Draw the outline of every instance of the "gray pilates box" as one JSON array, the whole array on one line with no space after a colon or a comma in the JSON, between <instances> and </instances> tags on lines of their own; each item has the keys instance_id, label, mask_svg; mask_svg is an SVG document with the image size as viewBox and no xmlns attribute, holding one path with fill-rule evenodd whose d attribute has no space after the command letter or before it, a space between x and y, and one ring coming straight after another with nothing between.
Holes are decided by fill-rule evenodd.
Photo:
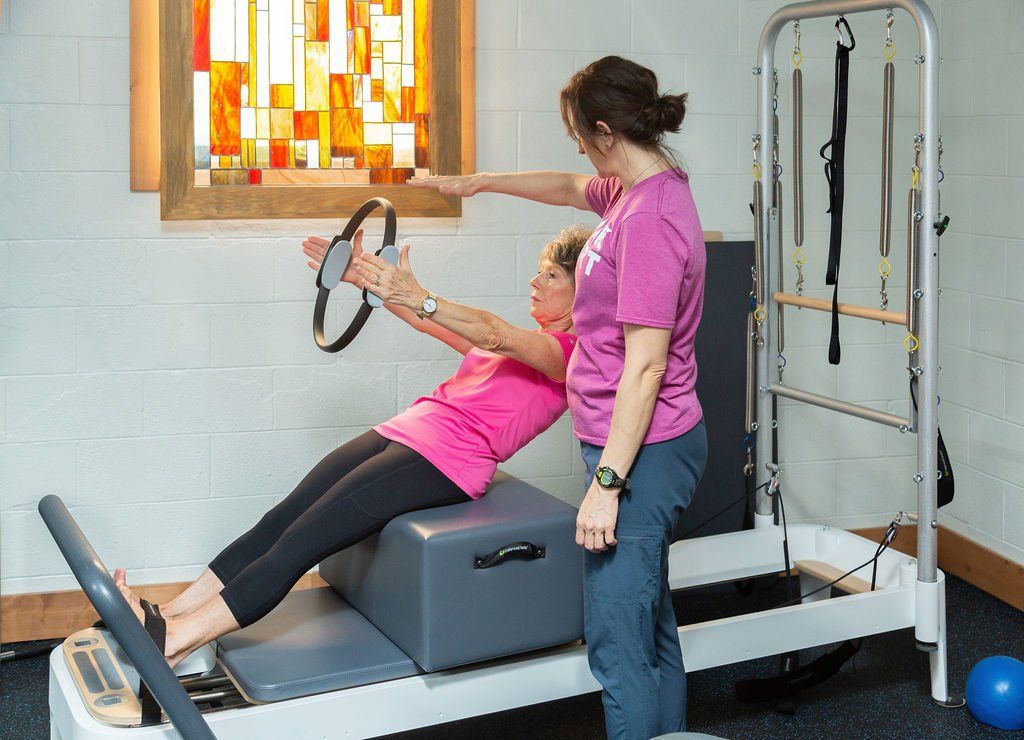
<instances>
[{"instance_id":1,"label":"gray pilates box","mask_svg":"<svg viewBox=\"0 0 1024 740\"><path fill-rule=\"evenodd\" d=\"M570 642L583 638L582 551L574 542L576 509L531 485L499 472L487 494L478 501L409 513L391 521L381 533L326 559L320 566L320 575L343 597L424 670L430 672Z\"/></svg>"}]
</instances>

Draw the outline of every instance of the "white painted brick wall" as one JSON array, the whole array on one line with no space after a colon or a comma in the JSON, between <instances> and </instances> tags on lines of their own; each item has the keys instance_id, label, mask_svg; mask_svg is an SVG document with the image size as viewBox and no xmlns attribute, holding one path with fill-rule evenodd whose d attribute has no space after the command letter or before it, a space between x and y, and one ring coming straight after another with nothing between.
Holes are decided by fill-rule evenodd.
<instances>
[{"instance_id":1,"label":"white painted brick wall","mask_svg":"<svg viewBox=\"0 0 1024 740\"><path fill-rule=\"evenodd\" d=\"M287 493L321 456L429 391L458 365L454 352L379 312L369 335L338 358L318 352L308 337L313 281L297 246L306 235L336 233L342 221L160 222L158 196L130 192L128 184L128 13L122 0L5 0L0 13L0 436L0 588L5 594L73 586L33 507L40 496L57 492L69 503L108 564L132 567L139 582L189 578L224 545ZM942 192L955 225L943 244L943 429L959 470L959 498L943 521L1024 562L1024 495L1020 455L1024 438L1024 368L1014 318L1024 306L1013 289L1024 281L1024 240L1018 220L1024 185L1024 96L1007 92L1021 80L1022 11L1016 0L942 1L935 6L946 34L943 94L947 181ZM572 71L606 53L624 53L655 70L664 89L690 92L690 116L671 142L690 171L704 227L749 238L749 147L754 118L752 66L757 38L777 0L486 0L477 5L477 160L482 171L556 167L587 173L589 166L565 137L558 112L557 93ZM528 326L527 285L543 242L570 222L595 223L593 214L484 195L465 201L463 219L401 219L398 233L413 243L412 263L428 287ZM894 508L913 504L909 477L913 437L785 402L782 417L791 519L827 520L851 526L882 523ZM789 382L906 415L899 328L844 320L844 363L838 370L826 364L827 315L788 311ZM859 44L853 65L844 300L873 304L876 299L880 16L877 28L854 18ZM829 136L834 34L830 20L804 22L808 294L821 297L828 223L817 147ZM565 417L505 467L570 502L581 499L583 469ZM898 17L895 265L903 256L902 198L909 183L908 140L916 129L916 72L909 62L917 33ZM789 168L788 31L779 44L784 167ZM331 320L345 323L357 303L339 300ZM902 305L901 272L892 279L894 305Z\"/></svg>"},{"instance_id":2,"label":"white painted brick wall","mask_svg":"<svg viewBox=\"0 0 1024 740\"><path fill-rule=\"evenodd\" d=\"M979 0L943 3L939 22L944 35L943 127L945 144L943 202L953 221L942 243L943 335L940 349L943 432L955 466L958 498L940 513L940 521L1017 562L1024 562L1024 408L1024 365L1019 318L1024 310L1024 229L1019 215L1024 196L1021 132L1024 92L1024 5L1016 0Z\"/></svg>"}]
</instances>

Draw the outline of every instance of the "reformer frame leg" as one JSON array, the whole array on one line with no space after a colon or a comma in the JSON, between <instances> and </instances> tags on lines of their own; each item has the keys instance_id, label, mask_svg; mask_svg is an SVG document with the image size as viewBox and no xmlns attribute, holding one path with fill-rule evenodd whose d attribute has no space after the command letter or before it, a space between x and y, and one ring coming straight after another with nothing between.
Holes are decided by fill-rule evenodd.
<instances>
[{"instance_id":1,"label":"reformer frame leg","mask_svg":"<svg viewBox=\"0 0 1024 740\"><path fill-rule=\"evenodd\" d=\"M934 702L940 706L950 708L958 708L964 706L965 700L963 696L949 693L947 678L947 629L945 595L945 580L944 575L940 573L938 583L937 595L938 621L938 632L937 649L929 654L931 689L931 695Z\"/></svg>"}]
</instances>

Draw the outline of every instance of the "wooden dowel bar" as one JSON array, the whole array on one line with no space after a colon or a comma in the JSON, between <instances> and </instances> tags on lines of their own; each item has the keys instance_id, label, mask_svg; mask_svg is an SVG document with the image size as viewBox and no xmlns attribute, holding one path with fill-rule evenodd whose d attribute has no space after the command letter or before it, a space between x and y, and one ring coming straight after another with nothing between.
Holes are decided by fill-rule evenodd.
<instances>
[{"instance_id":1,"label":"wooden dowel bar","mask_svg":"<svg viewBox=\"0 0 1024 740\"><path fill-rule=\"evenodd\" d=\"M907 316L905 312L890 311L844 303L838 303L838 310L839 314L887 323L906 326L907 322ZM812 298L787 293L777 292L773 294L775 302L779 304L811 309L831 313L833 304L829 300Z\"/></svg>"}]
</instances>

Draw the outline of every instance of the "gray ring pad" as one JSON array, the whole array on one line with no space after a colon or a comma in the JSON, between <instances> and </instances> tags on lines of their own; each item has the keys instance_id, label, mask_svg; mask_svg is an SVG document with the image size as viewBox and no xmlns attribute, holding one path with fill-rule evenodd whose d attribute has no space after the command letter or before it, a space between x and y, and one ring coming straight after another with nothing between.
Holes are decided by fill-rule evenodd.
<instances>
[{"instance_id":1,"label":"gray ring pad","mask_svg":"<svg viewBox=\"0 0 1024 740\"><path fill-rule=\"evenodd\" d=\"M337 287L351 259L352 251L352 246L350 242L341 239L331 244L324 258L319 276L319 286L328 290L332 290Z\"/></svg>"},{"instance_id":2,"label":"gray ring pad","mask_svg":"<svg viewBox=\"0 0 1024 740\"><path fill-rule=\"evenodd\" d=\"M386 245L379 252L378 256L391 264L397 266L399 259L399 249L393 245ZM372 308L376 309L384 305L384 301L379 297L368 290L366 297L366 303Z\"/></svg>"}]
</instances>

